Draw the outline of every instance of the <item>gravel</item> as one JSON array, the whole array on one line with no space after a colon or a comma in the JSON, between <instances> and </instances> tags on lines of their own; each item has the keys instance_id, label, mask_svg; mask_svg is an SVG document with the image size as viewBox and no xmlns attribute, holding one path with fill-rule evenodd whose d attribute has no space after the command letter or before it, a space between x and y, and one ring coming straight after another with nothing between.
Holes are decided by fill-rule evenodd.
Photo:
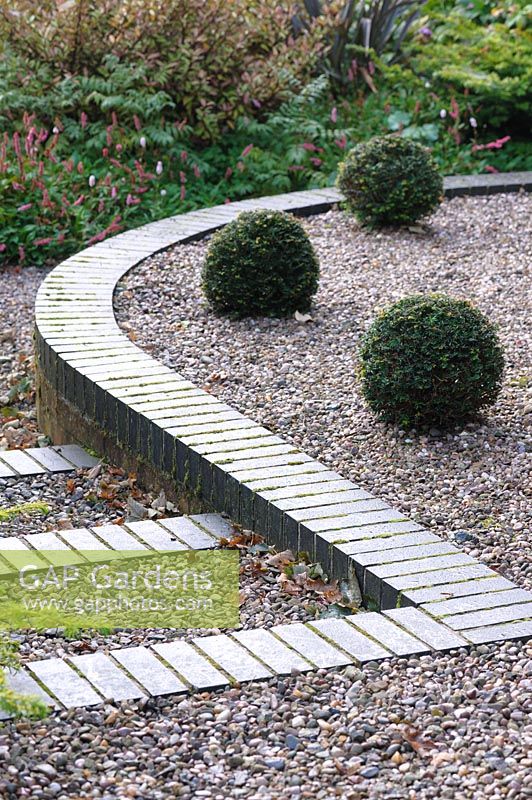
<instances>
[{"instance_id":1,"label":"gravel","mask_svg":"<svg viewBox=\"0 0 532 800\"><path fill-rule=\"evenodd\" d=\"M1 798L138 798L154 800L170 797L273 800L289 798L395 800L482 800L486 797L520 800L531 796L532 784L527 738L530 707L530 647L507 644L420 658L396 659L365 667L315 673L195 695L65 712L39 723L11 722L0 736L0 757L3 761L0 788Z\"/></svg>"},{"instance_id":2,"label":"gravel","mask_svg":"<svg viewBox=\"0 0 532 800\"><path fill-rule=\"evenodd\" d=\"M40 440L43 444L47 441L38 431L34 401L33 370L33 317L35 296L40 283L47 271L34 268L28 268L21 272L16 270L0 271L0 449L37 446Z\"/></svg>"},{"instance_id":3,"label":"gravel","mask_svg":"<svg viewBox=\"0 0 532 800\"><path fill-rule=\"evenodd\" d=\"M172 368L351 479L526 588L530 588L532 573L526 524L530 523L532 388L530 373L530 270L532 238L522 221L531 217L532 201L528 195L516 194L479 198L458 198L445 202L424 227L409 231L365 232L348 216L335 210L303 222L316 248L321 264L321 280L310 322L254 318L236 321L216 316L205 306L200 287L200 275L207 244L202 242L177 247L145 261L125 278L116 297L116 308L123 328L135 331L137 344ZM406 432L377 422L364 406L355 377L358 341L380 308L410 293L437 291L472 300L499 325L506 352L507 366L503 391L496 405L479 421L445 433L438 430Z\"/></svg>"},{"instance_id":4,"label":"gravel","mask_svg":"<svg viewBox=\"0 0 532 800\"><path fill-rule=\"evenodd\" d=\"M229 323L208 313L202 306L198 286L204 244L181 247L147 262L130 276L118 302L123 322L137 331L138 343L172 366L345 474L403 509L524 584L526 459L530 441L523 432L527 389L525 285L525 261L528 244L520 228L530 201L520 196L450 201L433 217L428 233L365 234L336 212L306 222L322 260L323 278L311 323L256 320ZM137 798L157 800L168 797L213 798L348 800L485 800L521 800L532 796L531 761L529 753L532 652L531 644L507 643L454 652L315 673L199 694L61 712L42 722L15 721L0 729L0 798L7 798ZM429 288L471 298L500 322L509 360L504 395L483 422L449 434L401 432L377 424L363 407L353 378L357 340L379 306L404 294ZM106 639L83 637L76 642L37 636L22 640L23 658L42 657L59 647L81 652L108 645ZM263 583L255 562L252 581L243 575L243 586L252 588L253 624L269 624L260 617L275 591L275 583ZM93 519L82 498L73 510L82 519ZM307 599L279 600L284 609L303 607ZM265 557L248 553L242 558L258 561Z\"/></svg>"}]
</instances>

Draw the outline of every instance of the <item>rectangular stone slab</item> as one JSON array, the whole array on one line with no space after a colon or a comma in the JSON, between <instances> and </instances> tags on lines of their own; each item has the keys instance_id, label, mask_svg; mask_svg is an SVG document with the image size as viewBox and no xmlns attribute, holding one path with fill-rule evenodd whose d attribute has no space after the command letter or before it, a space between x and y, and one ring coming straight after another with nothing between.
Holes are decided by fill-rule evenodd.
<instances>
[{"instance_id":1,"label":"rectangular stone slab","mask_svg":"<svg viewBox=\"0 0 532 800\"><path fill-rule=\"evenodd\" d=\"M36 550L46 551L46 559L55 566L70 565L84 563L86 562L82 555L76 551L72 549L59 538L56 533L49 531L40 533L30 534L24 537L26 543Z\"/></svg>"},{"instance_id":2,"label":"rectangular stone slab","mask_svg":"<svg viewBox=\"0 0 532 800\"><path fill-rule=\"evenodd\" d=\"M140 684L153 696L171 694L186 691L188 687L179 679L175 673L161 663L152 651L142 646L111 650L112 657L118 661L135 679Z\"/></svg>"},{"instance_id":3,"label":"rectangular stone slab","mask_svg":"<svg viewBox=\"0 0 532 800\"><path fill-rule=\"evenodd\" d=\"M276 505L284 510L288 510L293 507L291 503L304 502L314 502L315 496L326 495L334 493L342 494L343 492L358 491L358 488L348 480L339 479L334 472L328 481L314 481L309 485L301 484L303 485L288 486L277 489L262 491L259 493L267 499L273 501L281 501ZM286 507L284 503L288 504Z\"/></svg>"},{"instance_id":4,"label":"rectangular stone slab","mask_svg":"<svg viewBox=\"0 0 532 800\"><path fill-rule=\"evenodd\" d=\"M415 597L413 590L426 587L431 590L441 587L442 592L451 591L451 586L456 586L461 582L471 583L474 578L499 578L496 573L483 564L479 564L421 573L399 576L385 579L387 584L395 598L400 591L407 598Z\"/></svg>"},{"instance_id":5,"label":"rectangular stone slab","mask_svg":"<svg viewBox=\"0 0 532 800\"><path fill-rule=\"evenodd\" d=\"M387 508L385 501L375 500L373 501L368 501L368 505L375 506L375 511L368 508L366 512L354 513L334 518L328 518L323 520L307 521L301 526L312 532L333 531L340 531L346 528L351 528L360 526L371 525L382 522L389 522L406 520L404 516L393 509Z\"/></svg>"},{"instance_id":6,"label":"rectangular stone slab","mask_svg":"<svg viewBox=\"0 0 532 800\"><path fill-rule=\"evenodd\" d=\"M462 630L468 628L482 627L501 623L518 621L532 618L532 595L528 595L529 602L520 603L491 609L472 611L467 613L451 615L444 618L443 622L454 630Z\"/></svg>"},{"instance_id":7,"label":"rectangular stone slab","mask_svg":"<svg viewBox=\"0 0 532 800\"><path fill-rule=\"evenodd\" d=\"M360 554L371 553L382 553L384 558L389 551L393 551L397 548L409 547L413 545L436 544L440 544L441 540L435 535L423 530L404 534L391 534L365 539L357 540L343 544L336 545L337 549L346 554L356 556Z\"/></svg>"},{"instance_id":8,"label":"rectangular stone slab","mask_svg":"<svg viewBox=\"0 0 532 800\"><path fill-rule=\"evenodd\" d=\"M37 696L49 706L55 709L60 708L59 704L43 690L39 683L37 683L25 669L17 669L5 668L7 686L14 691L20 694Z\"/></svg>"},{"instance_id":9,"label":"rectangular stone slab","mask_svg":"<svg viewBox=\"0 0 532 800\"><path fill-rule=\"evenodd\" d=\"M452 545L439 541L434 543L411 545L393 548L376 549L370 552L363 552L357 553L354 559L357 563L363 567L381 564L392 564L419 559L419 564L422 572L423 565L423 561L428 557L454 555L461 552Z\"/></svg>"},{"instance_id":10,"label":"rectangular stone slab","mask_svg":"<svg viewBox=\"0 0 532 800\"><path fill-rule=\"evenodd\" d=\"M72 707L96 705L101 703L103 698L97 694L89 682L79 675L64 661L60 658L51 658L46 660L30 662L27 667L60 702L60 703L68 708Z\"/></svg>"},{"instance_id":11,"label":"rectangular stone slab","mask_svg":"<svg viewBox=\"0 0 532 800\"><path fill-rule=\"evenodd\" d=\"M222 538L232 539L235 534L235 529L232 523L229 519L225 518L218 514L211 514L208 513L204 514L191 515L190 519L191 519L205 529L209 534L217 539Z\"/></svg>"},{"instance_id":12,"label":"rectangular stone slab","mask_svg":"<svg viewBox=\"0 0 532 800\"><path fill-rule=\"evenodd\" d=\"M427 644L433 649L443 651L467 646L467 642L460 635L439 623L420 610L412 607L384 610L385 615Z\"/></svg>"},{"instance_id":13,"label":"rectangular stone slab","mask_svg":"<svg viewBox=\"0 0 532 800\"><path fill-rule=\"evenodd\" d=\"M412 654L429 653L430 649L427 645L408 633L382 614L374 612L357 614L349 616L345 619L364 633L375 639L394 654L401 656Z\"/></svg>"},{"instance_id":14,"label":"rectangular stone slab","mask_svg":"<svg viewBox=\"0 0 532 800\"><path fill-rule=\"evenodd\" d=\"M192 549L208 549L212 548L217 544L216 539L211 536L187 517L175 517L160 520L159 524L173 535L174 535L187 546Z\"/></svg>"},{"instance_id":15,"label":"rectangular stone slab","mask_svg":"<svg viewBox=\"0 0 532 800\"><path fill-rule=\"evenodd\" d=\"M1 451L1 459L13 470L22 475L32 475L43 474L48 471L45 467L39 464L22 450Z\"/></svg>"},{"instance_id":16,"label":"rectangular stone slab","mask_svg":"<svg viewBox=\"0 0 532 800\"><path fill-rule=\"evenodd\" d=\"M291 496L293 490L304 492L311 489L313 485L322 484L326 481L339 481L341 476L316 462L312 462L312 468L303 471L299 470L294 473L279 474L271 472L259 478L255 477L247 481L257 493L263 494L266 499L275 499L279 496L284 497Z\"/></svg>"},{"instance_id":17,"label":"rectangular stone slab","mask_svg":"<svg viewBox=\"0 0 532 800\"><path fill-rule=\"evenodd\" d=\"M290 517L297 521L304 521L307 525L310 521L321 520L335 519L341 516L345 516L355 513L382 509L385 503L377 498L373 497L366 492L366 497L360 497L355 500L343 502L338 502L331 505L304 507L301 509L293 509L288 512Z\"/></svg>"},{"instance_id":18,"label":"rectangular stone slab","mask_svg":"<svg viewBox=\"0 0 532 800\"><path fill-rule=\"evenodd\" d=\"M225 634L215 636L199 637L193 639L193 643L223 670L239 682L263 679L272 677L272 673L266 667L253 657L239 644Z\"/></svg>"},{"instance_id":19,"label":"rectangular stone slab","mask_svg":"<svg viewBox=\"0 0 532 800\"><path fill-rule=\"evenodd\" d=\"M73 465L58 453L52 447L45 447L43 448L29 448L24 452L33 458L47 470L51 472L64 472L73 470Z\"/></svg>"},{"instance_id":20,"label":"rectangular stone slab","mask_svg":"<svg viewBox=\"0 0 532 800\"><path fill-rule=\"evenodd\" d=\"M310 622L309 626L318 631L333 642L333 644L341 648L351 655L356 662L360 663L390 657L391 653L361 633L343 619L328 618Z\"/></svg>"},{"instance_id":21,"label":"rectangular stone slab","mask_svg":"<svg viewBox=\"0 0 532 800\"><path fill-rule=\"evenodd\" d=\"M284 511L290 511L295 519L299 518L295 514L304 513L309 513L314 518L324 516L328 510L334 509L346 504L368 499L372 496L364 490L352 487L338 490L331 489L324 493L311 494L303 497L293 497L286 499L277 499L273 501L278 508ZM316 517L312 515L316 512ZM332 511L331 516L335 513Z\"/></svg>"},{"instance_id":22,"label":"rectangular stone slab","mask_svg":"<svg viewBox=\"0 0 532 800\"><path fill-rule=\"evenodd\" d=\"M423 603L422 607L424 611L436 617L444 617L455 614L500 607L520 602L527 602L532 599L532 595L525 590L517 588L511 588L505 591L498 591L488 585L485 592L478 594L464 596L438 602ZM487 584L492 583L489 578Z\"/></svg>"},{"instance_id":23,"label":"rectangular stone slab","mask_svg":"<svg viewBox=\"0 0 532 800\"><path fill-rule=\"evenodd\" d=\"M466 639L473 643L477 644L507 640L522 639L526 640L532 637L532 620L528 620L471 629L467 629L461 632Z\"/></svg>"},{"instance_id":24,"label":"rectangular stone slab","mask_svg":"<svg viewBox=\"0 0 532 800\"><path fill-rule=\"evenodd\" d=\"M210 689L225 686L229 683L228 679L194 648L186 642L181 641L153 645L152 649L177 671L189 684L199 689Z\"/></svg>"},{"instance_id":25,"label":"rectangular stone slab","mask_svg":"<svg viewBox=\"0 0 532 800\"><path fill-rule=\"evenodd\" d=\"M146 547L120 525L109 524L107 525L97 526L90 529L95 535L102 539L107 545L115 550L120 550L131 551L135 550L146 551Z\"/></svg>"},{"instance_id":26,"label":"rectangular stone slab","mask_svg":"<svg viewBox=\"0 0 532 800\"><path fill-rule=\"evenodd\" d=\"M405 604L414 605L421 605L439 600L450 600L454 597L467 597L482 594L488 594L506 589L510 590L515 588L514 584L491 570L487 570L489 577L474 577L456 582L444 583L438 586L426 586L421 589L408 589L401 594Z\"/></svg>"},{"instance_id":27,"label":"rectangular stone slab","mask_svg":"<svg viewBox=\"0 0 532 800\"><path fill-rule=\"evenodd\" d=\"M114 551L109 549L100 541L87 529L65 529L57 533L72 549L84 551L84 557L91 562L102 562L107 560L116 558L118 554Z\"/></svg>"},{"instance_id":28,"label":"rectangular stone slab","mask_svg":"<svg viewBox=\"0 0 532 800\"><path fill-rule=\"evenodd\" d=\"M129 529L144 542L157 551L166 550L176 550L178 551L190 549L179 540L174 535L157 523L152 521L139 521L137 522L127 522L127 528Z\"/></svg>"},{"instance_id":29,"label":"rectangular stone slab","mask_svg":"<svg viewBox=\"0 0 532 800\"><path fill-rule=\"evenodd\" d=\"M303 623L291 623L293 624L279 625L271 628L271 632L280 638L319 669L342 666L352 663L352 659L345 653L335 647Z\"/></svg>"},{"instance_id":30,"label":"rectangular stone slab","mask_svg":"<svg viewBox=\"0 0 532 800\"><path fill-rule=\"evenodd\" d=\"M88 453L78 445L60 445L52 448L77 468L90 468L99 463L99 460Z\"/></svg>"},{"instance_id":31,"label":"rectangular stone slab","mask_svg":"<svg viewBox=\"0 0 532 800\"><path fill-rule=\"evenodd\" d=\"M251 629L236 632L232 634L235 639L249 650L275 673L280 674L290 674L294 669L302 672L314 669L313 665L303 658L297 653L282 643L269 631L265 629Z\"/></svg>"},{"instance_id":32,"label":"rectangular stone slab","mask_svg":"<svg viewBox=\"0 0 532 800\"><path fill-rule=\"evenodd\" d=\"M105 654L101 652L87 654L68 658L72 664L94 685L104 698L118 701L146 697L145 693Z\"/></svg>"},{"instance_id":33,"label":"rectangular stone slab","mask_svg":"<svg viewBox=\"0 0 532 800\"><path fill-rule=\"evenodd\" d=\"M49 566L46 561L38 555L36 551L31 551L28 547L25 542L12 536L0 538L0 551L4 559L18 569L19 563L15 557L11 557L8 551L24 551L32 554L32 563L39 569L45 569Z\"/></svg>"},{"instance_id":34,"label":"rectangular stone slab","mask_svg":"<svg viewBox=\"0 0 532 800\"><path fill-rule=\"evenodd\" d=\"M13 470L2 460L0 451L0 478L9 478L16 477L17 473Z\"/></svg>"}]
</instances>

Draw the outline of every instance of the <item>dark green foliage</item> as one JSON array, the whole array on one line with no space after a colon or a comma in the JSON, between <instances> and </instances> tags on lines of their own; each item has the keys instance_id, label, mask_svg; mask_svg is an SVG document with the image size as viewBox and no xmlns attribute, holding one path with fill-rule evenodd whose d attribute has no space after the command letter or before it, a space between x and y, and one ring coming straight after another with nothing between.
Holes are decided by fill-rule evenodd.
<instances>
[{"instance_id":1,"label":"dark green foliage","mask_svg":"<svg viewBox=\"0 0 532 800\"><path fill-rule=\"evenodd\" d=\"M429 152L417 142L397 136L391 135L374 138L367 142L356 145L339 166L337 185L346 197L347 206L365 225L374 226L411 224L434 210L438 205L443 195L443 181Z\"/></svg>"},{"instance_id":2,"label":"dark green foliage","mask_svg":"<svg viewBox=\"0 0 532 800\"><path fill-rule=\"evenodd\" d=\"M259 210L243 213L214 236L206 258L203 275L203 287L208 300L216 311L240 317L247 316L283 316L308 309L318 286L319 268L317 257L305 231L297 220L284 212Z\"/></svg>"},{"instance_id":3,"label":"dark green foliage","mask_svg":"<svg viewBox=\"0 0 532 800\"><path fill-rule=\"evenodd\" d=\"M503 350L493 324L477 309L468 302L434 294L406 297L388 308L377 317L364 338L360 353L362 390L368 405L381 419L408 427L433 424L443 428L463 421L494 402L500 389L504 364Z\"/></svg>"}]
</instances>

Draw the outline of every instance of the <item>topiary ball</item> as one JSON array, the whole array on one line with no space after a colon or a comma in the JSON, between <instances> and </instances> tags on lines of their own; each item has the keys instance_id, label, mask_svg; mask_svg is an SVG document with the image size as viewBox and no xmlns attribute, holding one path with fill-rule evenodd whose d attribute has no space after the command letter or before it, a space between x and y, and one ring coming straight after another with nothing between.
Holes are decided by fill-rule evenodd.
<instances>
[{"instance_id":1,"label":"topiary ball","mask_svg":"<svg viewBox=\"0 0 532 800\"><path fill-rule=\"evenodd\" d=\"M426 425L445 427L466 420L483 407L492 404L500 391L504 362L503 351L494 326L480 311L468 302L434 294L405 297L385 310L377 317L364 337L360 353L360 368L363 395L369 406L381 419L408 427Z\"/></svg>"},{"instance_id":2,"label":"topiary ball","mask_svg":"<svg viewBox=\"0 0 532 800\"><path fill-rule=\"evenodd\" d=\"M299 222L291 215L278 211L259 210L243 213L213 236L206 258L203 271L203 288L209 302L216 311L240 317L247 316L283 316L292 314L296 311L307 311L318 286L319 266L317 257L305 231Z\"/></svg>"},{"instance_id":3,"label":"topiary ball","mask_svg":"<svg viewBox=\"0 0 532 800\"><path fill-rule=\"evenodd\" d=\"M416 142L394 135L376 137L349 150L346 158L339 166L337 185L345 197L348 210L352 211L362 223L371 227L412 224L438 207L443 195L443 180L429 151Z\"/></svg>"}]
</instances>

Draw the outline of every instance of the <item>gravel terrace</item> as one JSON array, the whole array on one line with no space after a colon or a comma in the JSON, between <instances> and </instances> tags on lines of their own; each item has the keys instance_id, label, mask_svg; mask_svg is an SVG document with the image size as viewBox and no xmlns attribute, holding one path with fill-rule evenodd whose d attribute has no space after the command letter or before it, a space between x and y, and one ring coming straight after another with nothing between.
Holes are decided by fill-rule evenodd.
<instances>
[{"instance_id":1,"label":"gravel terrace","mask_svg":"<svg viewBox=\"0 0 532 800\"><path fill-rule=\"evenodd\" d=\"M518 581L524 582L526 440L521 425L526 407L525 314L509 281L524 281L525 244L519 241L519 227L530 202L521 196L489 199L451 201L433 219L430 233L363 234L337 212L306 222L320 253L324 273L312 324L254 320L230 324L208 314L199 302L198 277L204 245L182 247L146 263L128 278L128 289L119 300L120 314L137 332L139 344L239 408L300 444L303 448L445 534L463 530L477 539L465 545ZM483 800L486 796L519 800L532 796L531 762L526 738L530 707L531 645L479 645L470 651L390 661L256 684L208 693L62 713L43 722L14 722L0 729L0 798L81 798L162 800L171 797L265 800L382 800ZM450 435L399 434L375 423L362 408L353 379L355 343L378 306L409 291L430 287L472 297L499 320L508 350L509 366L504 396L484 423ZM167 349L169 326L175 337L175 351ZM48 647L42 637L32 641L35 649ZM165 309L159 320L150 311L155 307Z\"/></svg>"},{"instance_id":2,"label":"gravel terrace","mask_svg":"<svg viewBox=\"0 0 532 800\"><path fill-rule=\"evenodd\" d=\"M147 260L127 276L116 296L116 306L122 327L136 336L136 343L161 361L349 478L474 555L527 589L531 587L532 569L527 528L530 519L532 420L530 265L532 261L532 237L524 222L532 217L532 199L523 193L482 198L458 198L445 202L422 229L375 233L362 231L348 215L335 211L303 221L320 258L322 274L311 322L263 319L230 320L213 315L205 305L200 288L200 273L207 244L202 242L181 246ZM435 290L473 301L499 325L508 360L504 389L496 406L482 420L445 434L437 430L407 433L378 423L363 405L355 378L357 344L379 308L408 294Z\"/></svg>"}]
</instances>

